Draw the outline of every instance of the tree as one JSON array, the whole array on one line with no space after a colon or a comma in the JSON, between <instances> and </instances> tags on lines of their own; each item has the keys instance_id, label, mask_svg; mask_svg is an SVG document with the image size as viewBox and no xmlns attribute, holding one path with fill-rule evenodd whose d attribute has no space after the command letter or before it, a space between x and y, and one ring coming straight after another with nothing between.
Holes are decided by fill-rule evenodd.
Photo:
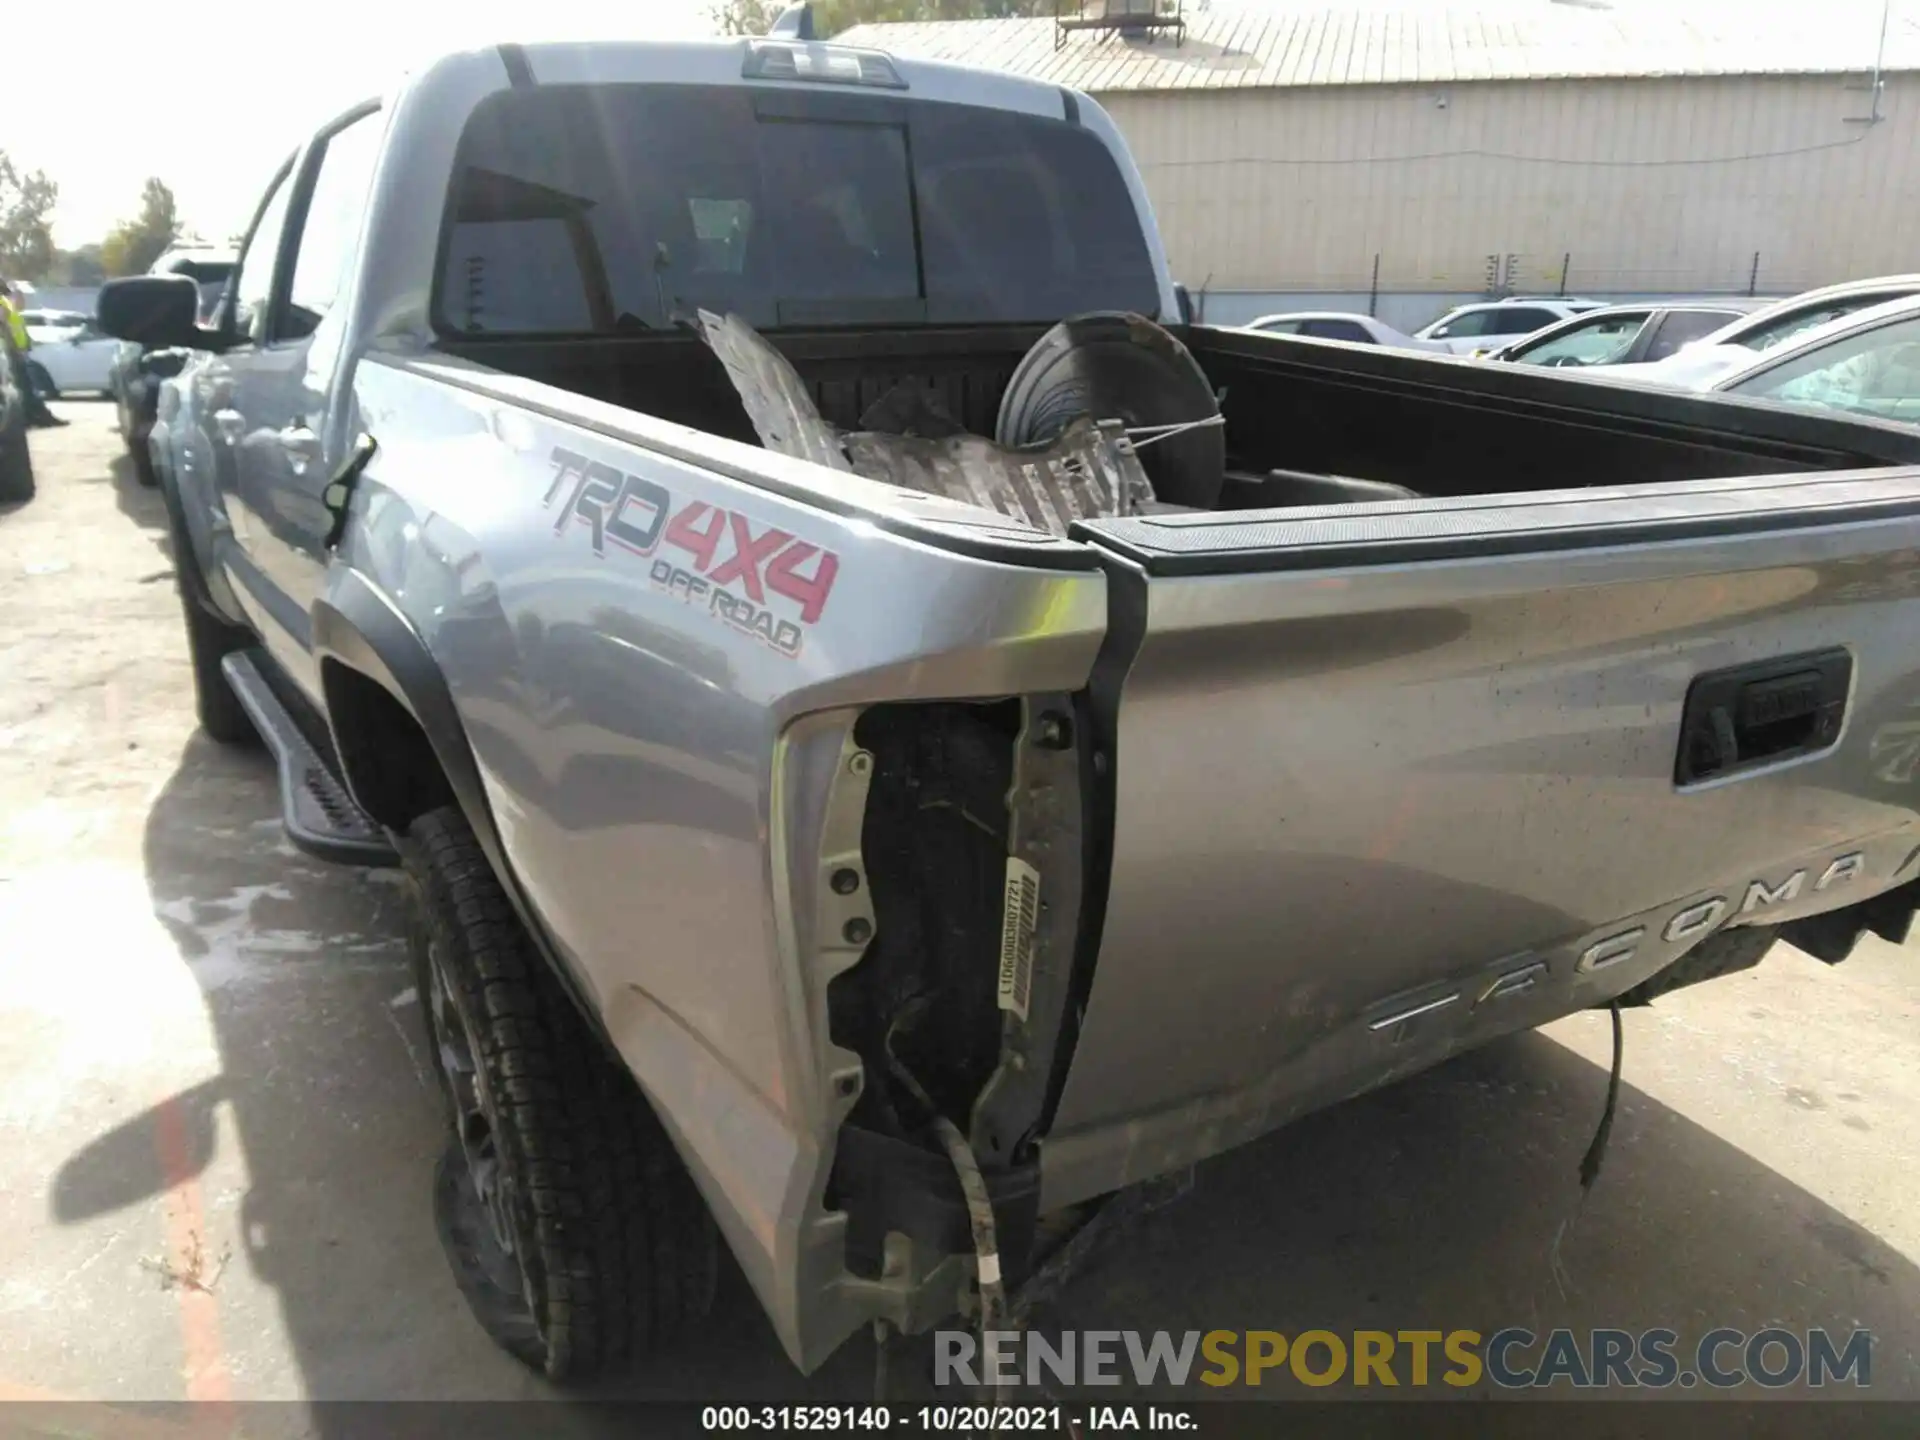
<instances>
[{"instance_id":1,"label":"tree","mask_svg":"<svg viewBox=\"0 0 1920 1440\"><path fill-rule=\"evenodd\" d=\"M1053 14L1052 0L813 0L816 32L830 37L858 24L872 23L1014 17ZM787 6L787 0L716 0L709 14L724 34L762 34Z\"/></svg>"},{"instance_id":2,"label":"tree","mask_svg":"<svg viewBox=\"0 0 1920 1440\"><path fill-rule=\"evenodd\" d=\"M5 151L0 153L0 274L11 279L39 280L45 276L55 257L50 220L58 195L58 186L40 170L22 175Z\"/></svg>"},{"instance_id":3,"label":"tree","mask_svg":"<svg viewBox=\"0 0 1920 1440\"><path fill-rule=\"evenodd\" d=\"M763 35L785 7L781 0L718 0L710 9L710 17L723 35Z\"/></svg>"},{"instance_id":4,"label":"tree","mask_svg":"<svg viewBox=\"0 0 1920 1440\"><path fill-rule=\"evenodd\" d=\"M108 276L121 276L145 273L167 250L175 245L182 231L173 193L163 181L150 177L143 185L140 210L136 218L118 223L102 243L100 259Z\"/></svg>"},{"instance_id":5,"label":"tree","mask_svg":"<svg viewBox=\"0 0 1920 1440\"><path fill-rule=\"evenodd\" d=\"M102 246L98 243L90 243L71 250L58 250L46 277L51 284L80 287L91 287L100 285L107 277L102 258Z\"/></svg>"}]
</instances>

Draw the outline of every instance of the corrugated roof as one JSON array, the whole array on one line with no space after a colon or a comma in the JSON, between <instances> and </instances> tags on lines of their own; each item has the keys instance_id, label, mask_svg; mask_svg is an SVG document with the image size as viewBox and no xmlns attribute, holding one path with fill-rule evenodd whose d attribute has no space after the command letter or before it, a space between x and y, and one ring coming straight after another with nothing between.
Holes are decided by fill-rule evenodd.
<instances>
[{"instance_id":1,"label":"corrugated roof","mask_svg":"<svg viewBox=\"0 0 1920 1440\"><path fill-rule=\"evenodd\" d=\"M1059 46L1051 18L868 24L834 38L914 57L1000 70L1091 92L1529 79L1871 72L1879 49L1882 9L1877 0L1829 0L1816 4L1703 7L1615 0L1490 0L1465 5L1437 0L1353 4L1217 6L1189 16L1184 45L1167 33L1137 40L1099 31L1068 32ZM1886 27L1884 70L1920 70L1920 18L1895 13Z\"/></svg>"}]
</instances>

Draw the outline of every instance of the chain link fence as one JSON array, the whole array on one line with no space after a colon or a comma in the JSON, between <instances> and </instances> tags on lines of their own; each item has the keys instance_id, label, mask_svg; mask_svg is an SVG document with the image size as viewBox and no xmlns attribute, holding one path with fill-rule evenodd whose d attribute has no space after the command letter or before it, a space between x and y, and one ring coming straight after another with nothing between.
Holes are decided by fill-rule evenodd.
<instances>
[{"instance_id":1,"label":"chain link fence","mask_svg":"<svg viewBox=\"0 0 1920 1440\"><path fill-rule=\"evenodd\" d=\"M1417 328L1455 304L1505 296L1572 297L1625 301L1685 297L1782 297L1851 277L1812 272L1803 266L1768 266L1765 251L1755 250L1737 259L1689 266L1616 268L1585 262L1576 250L1551 254L1489 253L1475 273L1458 266L1443 272L1416 270L1381 253L1359 263L1332 266L1308 276L1280 276L1257 288L1188 282L1197 319L1216 324L1240 324L1268 312L1301 309L1360 311L1403 329Z\"/></svg>"}]
</instances>

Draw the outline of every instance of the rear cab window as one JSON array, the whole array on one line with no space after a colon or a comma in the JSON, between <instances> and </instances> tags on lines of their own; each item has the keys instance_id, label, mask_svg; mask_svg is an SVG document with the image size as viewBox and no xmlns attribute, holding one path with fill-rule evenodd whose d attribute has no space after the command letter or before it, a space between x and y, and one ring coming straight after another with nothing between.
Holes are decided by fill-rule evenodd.
<instances>
[{"instance_id":1,"label":"rear cab window","mask_svg":"<svg viewBox=\"0 0 1920 1440\"><path fill-rule=\"evenodd\" d=\"M471 115L458 150L432 306L436 329L455 337L637 333L685 324L701 309L735 313L757 328L908 323L1048 322L1091 308L1158 313L1159 284L1131 196L1112 156L1095 135L1062 121L977 107L859 95L814 96L713 85L544 86L492 95Z\"/></svg>"}]
</instances>

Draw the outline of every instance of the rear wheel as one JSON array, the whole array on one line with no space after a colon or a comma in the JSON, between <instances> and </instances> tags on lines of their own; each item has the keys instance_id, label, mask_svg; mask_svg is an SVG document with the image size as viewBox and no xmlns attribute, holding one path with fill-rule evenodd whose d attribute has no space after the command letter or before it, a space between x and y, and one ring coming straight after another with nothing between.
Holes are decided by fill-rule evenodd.
<instances>
[{"instance_id":1,"label":"rear wheel","mask_svg":"<svg viewBox=\"0 0 1920 1440\"><path fill-rule=\"evenodd\" d=\"M59 399L59 391L50 374L40 363L29 359L26 363L27 372L35 393L44 400Z\"/></svg>"},{"instance_id":2,"label":"rear wheel","mask_svg":"<svg viewBox=\"0 0 1920 1440\"><path fill-rule=\"evenodd\" d=\"M130 400L124 391L116 390L111 393L116 402L118 431L122 436L133 465L136 479L143 486L151 488L157 484L157 475L152 463L149 445L151 422L142 412L139 404Z\"/></svg>"},{"instance_id":3,"label":"rear wheel","mask_svg":"<svg viewBox=\"0 0 1920 1440\"><path fill-rule=\"evenodd\" d=\"M182 609L195 692L196 712L202 728L215 742L229 746L257 745L259 737L248 715L226 680L220 664L227 655L253 643L253 637L244 629L226 622L211 613L203 599L205 585L191 545L169 502L168 526L175 567L176 587Z\"/></svg>"},{"instance_id":4,"label":"rear wheel","mask_svg":"<svg viewBox=\"0 0 1920 1440\"><path fill-rule=\"evenodd\" d=\"M26 502L34 497L36 486L28 438L24 397L19 397L12 406L0 406L4 419L0 421L0 503ZM0 363L5 363L4 356L0 356Z\"/></svg>"},{"instance_id":5,"label":"rear wheel","mask_svg":"<svg viewBox=\"0 0 1920 1440\"><path fill-rule=\"evenodd\" d=\"M401 851L413 898L412 945L422 1012L453 1135L435 1178L435 1211L444 1246L470 1309L496 1344L553 1380L585 1380L667 1342L712 1306L718 1265L717 1231L670 1141L633 1079L592 1034L521 926L474 835L457 809L445 806L416 820Z\"/></svg>"}]
</instances>

